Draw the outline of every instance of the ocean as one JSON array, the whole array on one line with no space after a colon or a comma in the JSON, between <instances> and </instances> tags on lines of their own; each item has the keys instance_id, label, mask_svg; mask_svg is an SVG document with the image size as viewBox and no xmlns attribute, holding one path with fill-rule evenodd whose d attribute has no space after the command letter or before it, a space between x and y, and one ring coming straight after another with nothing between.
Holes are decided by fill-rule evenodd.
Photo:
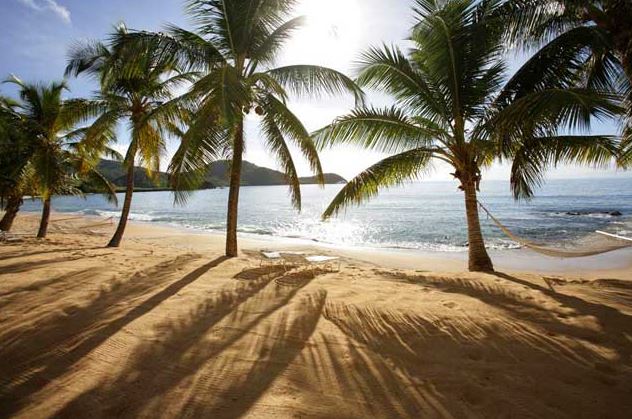
<instances>
[{"instance_id":1,"label":"ocean","mask_svg":"<svg viewBox=\"0 0 632 419\"><path fill-rule=\"evenodd\" d=\"M287 187L281 186L242 187L240 198L239 233L248 236L289 238L339 245L384 248L416 249L443 252L462 252L468 250L463 197L456 182L421 182L383 191L377 198L359 207L350 207L339 216L328 221L322 221L320 215L342 185L328 185L323 189L315 185L302 186L303 209L300 214L291 207ZM508 183L503 181L486 181L481 186L480 201L505 225L520 237L554 245L572 243L599 229L617 234L632 236L632 178L621 177L604 179L549 180L532 200L517 202L510 196ZM196 191L184 206L175 206L171 192L142 192L134 195L130 219L141 222L165 224L220 233L224 231L228 189ZM71 196L53 198L53 209L58 212L110 217L119 215L120 211L100 195L88 195L84 198ZM497 250L519 248L518 244L511 241L482 212L481 221L488 247ZM23 210L38 211L41 207L39 200L26 200ZM121 193L118 202L124 201Z\"/></svg>"}]
</instances>

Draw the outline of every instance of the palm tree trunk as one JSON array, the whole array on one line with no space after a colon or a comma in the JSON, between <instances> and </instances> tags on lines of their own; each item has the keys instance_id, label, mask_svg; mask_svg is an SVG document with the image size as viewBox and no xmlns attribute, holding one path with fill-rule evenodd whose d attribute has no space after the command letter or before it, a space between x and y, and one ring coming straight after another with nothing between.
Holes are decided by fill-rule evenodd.
<instances>
[{"instance_id":1,"label":"palm tree trunk","mask_svg":"<svg viewBox=\"0 0 632 419\"><path fill-rule=\"evenodd\" d=\"M46 197L43 202L43 207L41 219L38 233L37 238L46 238L49 223L51 206L51 197Z\"/></svg>"},{"instance_id":2,"label":"palm tree trunk","mask_svg":"<svg viewBox=\"0 0 632 419\"><path fill-rule=\"evenodd\" d=\"M120 220L116 230L107 247L119 247L125 231L128 218L131 207L132 198L134 190L134 168L133 163L130 163L127 171L126 182L126 192Z\"/></svg>"},{"instance_id":3,"label":"palm tree trunk","mask_svg":"<svg viewBox=\"0 0 632 419\"><path fill-rule=\"evenodd\" d=\"M469 271L478 272L494 272L493 265L485 247L484 240L481 230L478 209L476 186L473 182L468 182L463 185L465 196L466 213L468 228L468 241L469 261L468 263Z\"/></svg>"},{"instance_id":4,"label":"palm tree trunk","mask_svg":"<svg viewBox=\"0 0 632 419\"><path fill-rule=\"evenodd\" d=\"M12 195L8 197L4 215L0 221L0 230L3 231L8 232L11 230L14 220L18 213L23 201L22 196L18 195Z\"/></svg>"},{"instance_id":5,"label":"palm tree trunk","mask_svg":"<svg viewBox=\"0 0 632 419\"><path fill-rule=\"evenodd\" d=\"M230 176L230 185L228 201L227 222L226 253L226 257L234 257L238 256L237 232L238 214L238 205L240 188L243 153L244 146L243 129L243 121L240 121L235 134Z\"/></svg>"}]
</instances>

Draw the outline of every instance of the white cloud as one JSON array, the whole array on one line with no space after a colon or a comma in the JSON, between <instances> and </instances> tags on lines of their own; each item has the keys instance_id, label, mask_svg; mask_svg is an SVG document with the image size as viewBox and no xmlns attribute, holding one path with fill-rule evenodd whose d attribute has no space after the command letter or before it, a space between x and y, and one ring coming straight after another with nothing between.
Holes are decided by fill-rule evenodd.
<instances>
[{"instance_id":1,"label":"white cloud","mask_svg":"<svg viewBox=\"0 0 632 419\"><path fill-rule=\"evenodd\" d=\"M71 14L68 8L59 4L54 0L18 0L19 2L32 9L40 12L44 11L48 11L54 14L67 24L71 24Z\"/></svg>"}]
</instances>

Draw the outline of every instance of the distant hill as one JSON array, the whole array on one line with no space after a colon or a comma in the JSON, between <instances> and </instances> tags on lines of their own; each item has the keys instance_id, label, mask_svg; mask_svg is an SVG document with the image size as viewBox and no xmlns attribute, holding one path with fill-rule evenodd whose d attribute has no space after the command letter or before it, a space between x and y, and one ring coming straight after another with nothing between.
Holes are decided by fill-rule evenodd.
<instances>
[{"instance_id":1,"label":"distant hill","mask_svg":"<svg viewBox=\"0 0 632 419\"><path fill-rule=\"evenodd\" d=\"M245 186L283 185L287 184L283 173L272 169L261 167L246 161L243 161L242 170L241 184ZM210 165L206 180L218 186L229 186L228 171L230 162L226 161L217 161ZM326 184L333 184L346 183L346 179L336 174L328 173L324 175ZM300 177L299 179L302 184L316 184L317 180L315 176L309 177Z\"/></svg>"},{"instance_id":2,"label":"distant hill","mask_svg":"<svg viewBox=\"0 0 632 419\"><path fill-rule=\"evenodd\" d=\"M241 185L246 186L286 185L285 176L278 171L258 166L249 162L243 161ZM211 164L204 183L201 189L208 189L229 186L228 172L229 161L218 161ZM137 167L135 171L135 190L160 190L169 189L167 174L159 171L156 184L151 180L144 168ZM109 160L101 160L98 167L105 177L117 186L123 188L126 183L126 172L121 162ZM344 178L336 174L329 173L324 175L326 184L332 184L347 183ZM316 176L299 178L302 184L317 184Z\"/></svg>"}]
</instances>

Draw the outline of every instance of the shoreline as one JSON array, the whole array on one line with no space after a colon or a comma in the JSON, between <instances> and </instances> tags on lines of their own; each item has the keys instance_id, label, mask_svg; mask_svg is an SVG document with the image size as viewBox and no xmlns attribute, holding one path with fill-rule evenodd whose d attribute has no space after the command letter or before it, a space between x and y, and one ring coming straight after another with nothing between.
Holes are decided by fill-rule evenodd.
<instances>
[{"instance_id":1,"label":"shoreline","mask_svg":"<svg viewBox=\"0 0 632 419\"><path fill-rule=\"evenodd\" d=\"M467 272L467 251L456 252L346 245L314 241L308 239L284 237L251 233L238 233L241 251L277 250L306 251L318 251L392 269L408 269L439 272ZM509 249L487 249L497 270L518 273L561 274L592 278L608 275L632 278L632 247L599 255L576 258L558 258L541 255L527 248ZM129 220L126 237L130 239L152 240L168 236L173 242L181 242L190 252L206 248L216 249L223 246L225 234L220 231L202 230L175 224L140 220ZM63 215L69 215L89 220L104 220L109 218L97 215L87 215L75 212L54 212L52 220ZM37 212L23 211L23 216L36 217ZM196 240L186 240L192 237ZM115 223L117 218L113 217Z\"/></svg>"}]
</instances>

